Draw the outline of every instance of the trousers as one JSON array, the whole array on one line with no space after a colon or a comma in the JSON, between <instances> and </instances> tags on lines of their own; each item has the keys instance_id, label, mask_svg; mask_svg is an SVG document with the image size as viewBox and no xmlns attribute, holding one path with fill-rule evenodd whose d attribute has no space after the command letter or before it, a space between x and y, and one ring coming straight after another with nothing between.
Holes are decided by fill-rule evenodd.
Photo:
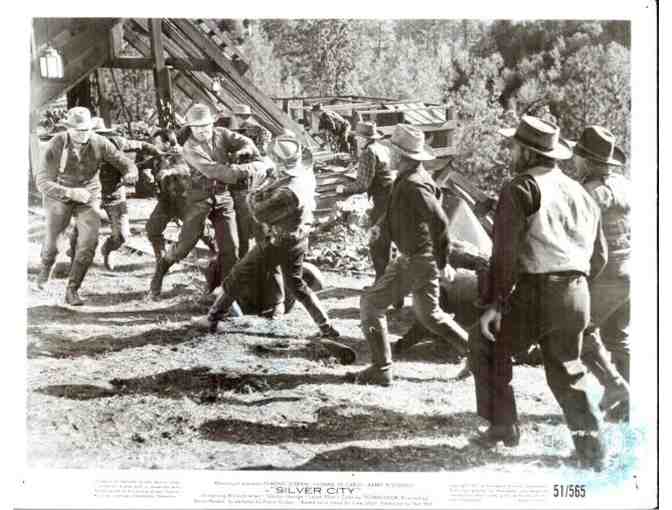
<instances>
[{"instance_id":1,"label":"trousers","mask_svg":"<svg viewBox=\"0 0 672 510\"><path fill-rule=\"evenodd\" d=\"M225 311L234 300L245 294L247 286L258 278L261 269L264 274L277 266L281 267L285 287L304 307L317 325L328 323L328 317L317 296L307 285L303 279L303 262L308 245L308 237L300 238L292 236L287 236L277 240L275 244L267 242L257 244L238 262L224 279L222 285L227 297L228 304L224 301L222 307Z\"/></svg>"},{"instance_id":2,"label":"trousers","mask_svg":"<svg viewBox=\"0 0 672 510\"><path fill-rule=\"evenodd\" d=\"M91 205L78 203L71 201L64 202L43 196L43 204L46 215L46 231L41 252L42 265L49 267L53 265L58 253L57 239L65 230L74 216L75 222L75 227L78 233L74 255L74 261L88 267L92 262L97 244L101 220L97 210L98 204Z\"/></svg>"},{"instance_id":3,"label":"trousers","mask_svg":"<svg viewBox=\"0 0 672 510\"><path fill-rule=\"evenodd\" d=\"M391 257L391 239L387 228L381 228L380 236L376 239L369 243L369 250L374 268L376 281L382 277L389 262ZM390 190L382 190L372 195L373 207L369 213L369 222L371 226L375 225L387 211Z\"/></svg>"},{"instance_id":4,"label":"trousers","mask_svg":"<svg viewBox=\"0 0 672 510\"><path fill-rule=\"evenodd\" d=\"M362 294L360 305L361 326L365 335L369 335L371 330L380 331L385 342L389 343L386 326L382 322L387 307L411 292L413 300L413 309L417 320L425 327L443 340L454 338L453 319L439 307L439 270L433 254L423 254L409 257L405 255L398 257L387 266L383 276Z\"/></svg>"},{"instance_id":5,"label":"trousers","mask_svg":"<svg viewBox=\"0 0 672 510\"><path fill-rule=\"evenodd\" d=\"M172 263L178 262L186 257L196 245L202 235L206 219L210 211L210 205L207 199L195 200L186 200L179 202L160 199L150 215L146 225L147 236L154 247L163 247L164 243L163 233L170 220L179 219L183 222L177 240L165 253L166 259Z\"/></svg>"},{"instance_id":6,"label":"trousers","mask_svg":"<svg viewBox=\"0 0 672 510\"><path fill-rule=\"evenodd\" d=\"M511 425L518 421L515 394L511 384L513 373L512 355L525 351L533 344L539 344L542 351L546 380L555 398L562 409L570 431L599 431L598 407L589 397L586 386L587 369L580 360L583 334L590 320L590 297L586 277L579 275L551 279L544 275L522 275L509 301L509 309L503 314L500 332L496 336L496 342L492 343L477 333L471 339L470 357L471 367L475 377L475 387L478 414L495 425Z\"/></svg>"}]
</instances>

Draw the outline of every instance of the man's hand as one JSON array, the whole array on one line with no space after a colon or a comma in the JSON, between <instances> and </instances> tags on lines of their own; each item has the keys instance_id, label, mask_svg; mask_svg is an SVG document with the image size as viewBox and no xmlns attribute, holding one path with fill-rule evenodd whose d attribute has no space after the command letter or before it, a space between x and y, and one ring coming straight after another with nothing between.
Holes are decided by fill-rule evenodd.
<instances>
[{"instance_id":1,"label":"man's hand","mask_svg":"<svg viewBox=\"0 0 672 510\"><path fill-rule=\"evenodd\" d=\"M456 275L456 271L450 264L446 264L442 271L442 272L441 276L446 279L450 282L454 282Z\"/></svg>"},{"instance_id":2,"label":"man's hand","mask_svg":"<svg viewBox=\"0 0 672 510\"><path fill-rule=\"evenodd\" d=\"M151 185L155 183L155 179L153 175L149 169L147 169L143 171L143 174L147 182Z\"/></svg>"},{"instance_id":3,"label":"man's hand","mask_svg":"<svg viewBox=\"0 0 672 510\"><path fill-rule=\"evenodd\" d=\"M127 173L124 176L124 183L130 185L135 185L138 181L138 175L137 171L132 173L132 171Z\"/></svg>"},{"instance_id":4,"label":"man's hand","mask_svg":"<svg viewBox=\"0 0 672 510\"><path fill-rule=\"evenodd\" d=\"M343 194L345 189L344 186L339 184L339 185L336 186L336 194L340 194L339 195Z\"/></svg>"},{"instance_id":5,"label":"man's hand","mask_svg":"<svg viewBox=\"0 0 672 510\"><path fill-rule=\"evenodd\" d=\"M91 193L85 188L68 188L66 192L66 197L71 200L76 202L85 204L89 202L91 198Z\"/></svg>"},{"instance_id":6,"label":"man's hand","mask_svg":"<svg viewBox=\"0 0 672 510\"><path fill-rule=\"evenodd\" d=\"M497 341L494 335L499 333L501 326L501 322L502 316L501 311L494 307L489 307L483 314L480 319L481 332L485 338L492 342Z\"/></svg>"},{"instance_id":7,"label":"man's hand","mask_svg":"<svg viewBox=\"0 0 672 510\"><path fill-rule=\"evenodd\" d=\"M254 152L251 148L247 147L238 150L234 152L234 159L235 161L239 161L251 158L254 156Z\"/></svg>"}]
</instances>

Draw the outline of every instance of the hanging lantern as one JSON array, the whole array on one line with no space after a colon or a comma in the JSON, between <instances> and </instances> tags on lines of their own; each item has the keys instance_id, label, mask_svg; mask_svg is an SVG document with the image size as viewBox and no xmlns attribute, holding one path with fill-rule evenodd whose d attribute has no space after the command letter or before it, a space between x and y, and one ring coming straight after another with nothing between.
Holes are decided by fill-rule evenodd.
<instances>
[{"instance_id":1,"label":"hanging lantern","mask_svg":"<svg viewBox=\"0 0 672 510\"><path fill-rule=\"evenodd\" d=\"M64 70L62 57L58 51L49 45L48 45L39 58L40 70L40 74L42 78L51 79L63 79Z\"/></svg>"}]
</instances>

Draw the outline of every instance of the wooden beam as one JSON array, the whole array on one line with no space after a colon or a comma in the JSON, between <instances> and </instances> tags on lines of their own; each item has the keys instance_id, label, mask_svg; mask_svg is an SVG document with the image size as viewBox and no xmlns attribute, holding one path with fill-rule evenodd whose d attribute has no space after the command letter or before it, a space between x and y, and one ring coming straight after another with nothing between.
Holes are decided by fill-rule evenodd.
<instances>
[{"instance_id":1,"label":"wooden beam","mask_svg":"<svg viewBox=\"0 0 672 510\"><path fill-rule=\"evenodd\" d=\"M156 93L157 109L159 120L159 124L162 128L171 127L175 127L175 120L170 75L170 70L165 66L162 26L162 20L159 18L154 18L150 20L150 34L152 58L154 62L154 67L153 71Z\"/></svg>"},{"instance_id":2,"label":"wooden beam","mask_svg":"<svg viewBox=\"0 0 672 510\"><path fill-rule=\"evenodd\" d=\"M222 69L223 73L235 90L232 91L234 96L241 95L246 98L252 109L270 119L274 125L272 130L277 134L284 128L288 128L295 132L300 138L304 138L300 126L293 121L280 110L275 103L262 92L248 79L240 75L234 67L221 53L217 45L213 42L187 20L170 19L182 32ZM309 140L301 140L306 144Z\"/></svg>"},{"instance_id":3,"label":"wooden beam","mask_svg":"<svg viewBox=\"0 0 672 510\"><path fill-rule=\"evenodd\" d=\"M203 24L216 36L222 41L225 48L239 59L235 64L241 75L244 75L249 68L249 64L245 60L244 55L238 51L236 45L227 33L219 29L214 21L210 19L202 19L197 21L199 21Z\"/></svg>"},{"instance_id":4,"label":"wooden beam","mask_svg":"<svg viewBox=\"0 0 672 510\"><path fill-rule=\"evenodd\" d=\"M218 72L218 67L209 60L205 59L192 59L188 60L183 58L166 57L165 62L166 66L179 70L214 72ZM136 69L149 70L153 69L153 62L151 58L133 57L114 58L107 62L104 67L126 69Z\"/></svg>"}]
</instances>

